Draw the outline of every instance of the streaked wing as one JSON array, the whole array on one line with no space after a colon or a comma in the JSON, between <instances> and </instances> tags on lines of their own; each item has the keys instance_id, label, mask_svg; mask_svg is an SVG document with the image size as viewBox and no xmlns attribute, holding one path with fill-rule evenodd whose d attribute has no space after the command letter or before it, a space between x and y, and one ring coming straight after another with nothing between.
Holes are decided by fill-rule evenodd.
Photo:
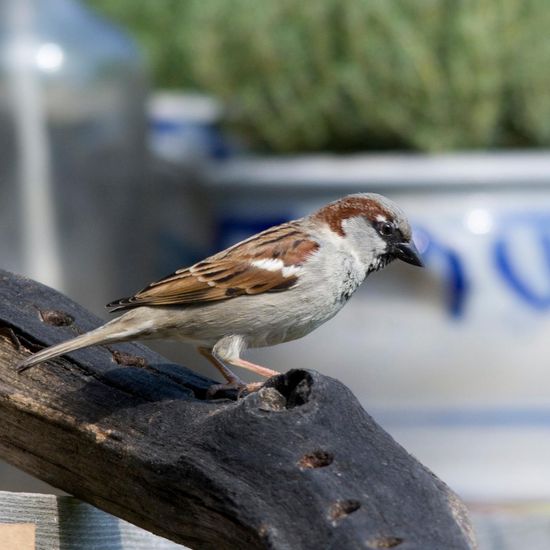
<instances>
[{"instance_id":1,"label":"streaked wing","mask_svg":"<svg viewBox=\"0 0 550 550\"><path fill-rule=\"evenodd\" d=\"M300 228L296 222L290 222L267 230L235 245L188 268L184 268L165 278L151 284L132 297L119 300L108 305L116 310L140 306L189 305L224 300L239 296L281 291L292 287L297 284L303 262L319 248L319 244Z\"/></svg>"}]
</instances>

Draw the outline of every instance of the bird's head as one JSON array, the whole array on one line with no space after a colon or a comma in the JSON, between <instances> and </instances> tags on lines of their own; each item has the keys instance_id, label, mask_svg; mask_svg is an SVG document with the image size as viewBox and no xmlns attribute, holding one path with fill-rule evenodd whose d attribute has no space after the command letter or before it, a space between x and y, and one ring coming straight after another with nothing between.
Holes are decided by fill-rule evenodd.
<instances>
[{"instance_id":1,"label":"bird's head","mask_svg":"<svg viewBox=\"0 0 550 550\"><path fill-rule=\"evenodd\" d=\"M403 211L392 201L378 194L366 193L360 193L347 196L324 207L314 214L314 219L326 223L332 232L346 241L365 266L367 274L380 269L395 259L399 259L407 263L417 266L423 265L420 255L412 240L412 233L410 225Z\"/></svg>"}]
</instances>

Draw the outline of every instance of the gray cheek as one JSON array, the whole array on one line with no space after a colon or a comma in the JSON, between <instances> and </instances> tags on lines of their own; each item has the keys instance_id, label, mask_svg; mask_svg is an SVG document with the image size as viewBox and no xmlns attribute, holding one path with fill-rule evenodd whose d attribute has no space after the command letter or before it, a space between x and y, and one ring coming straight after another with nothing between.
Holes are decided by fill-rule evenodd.
<instances>
[{"instance_id":1,"label":"gray cheek","mask_svg":"<svg viewBox=\"0 0 550 550\"><path fill-rule=\"evenodd\" d=\"M370 232L376 233L371 224L371 223L366 220L362 217L354 217L343 220L342 225L343 230L347 236L354 235L370 234Z\"/></svg>"},{"instance_id":2,"label":"gray cheek","mask_svg":"<svg viewBox=\"0 0 550 550\"><path fill-rule=\"evenodd\" d=\"M355 217L343 221L342 226L347 236L354 244L359 249L366 249L371 251L369 252L384 253L387 245L386 241L381 237L371 223L362 217Z\"/></svg>"}]
</instances>

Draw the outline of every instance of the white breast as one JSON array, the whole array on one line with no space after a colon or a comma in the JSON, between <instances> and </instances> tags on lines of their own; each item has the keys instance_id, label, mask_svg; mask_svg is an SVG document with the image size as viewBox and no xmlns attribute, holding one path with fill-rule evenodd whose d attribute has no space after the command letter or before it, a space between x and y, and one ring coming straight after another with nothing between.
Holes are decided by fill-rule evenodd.
<instances>
[{"instance_id":1,"label":"white breast","mask_svg":"<svg viewBox=\"0 0 550 550\"><path fill-rule=\"evenodd\" d=\"M302 337L333 317L345 304L365 278L365 269L362 263L346 245L343 239L337 238L323 243L319 252L310 259L300 273L299 284L290 290L277 294L267 294L262 297L262 308L264 312L270 311L269 318L255 333L248 336L250 347L270 345Z\"/></svg>"}]
</instances>

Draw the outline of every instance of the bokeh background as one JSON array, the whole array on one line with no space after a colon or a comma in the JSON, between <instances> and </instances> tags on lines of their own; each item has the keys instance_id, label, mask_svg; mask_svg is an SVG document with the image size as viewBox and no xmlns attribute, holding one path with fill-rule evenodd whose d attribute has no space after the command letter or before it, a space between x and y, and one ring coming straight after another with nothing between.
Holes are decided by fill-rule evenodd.
<instances>
[{"instance_id":1,"label":"bokeh background","mask_svg":"<svg viewBox=\"0 0 550 550\"><path fill-rule=\"evenodd\" d=\"M148 282L267 226L307 214L325 202L351 192L376 191L397 200L413 220L416 241L427 263L425 271L397 264L375 274L336 318L305 339L269 349L250 351L250 358L276 369L311 368L336 377L352 388L366 408L394 437L457 491L472 506L482 549L548 548L550 544L550 71L550 11L546 0L280 0L274 2L247 0L2 0L0 7L0 268L23 273L61 290L106 319L103 304L136 291ZM0 489L53 491L7 466L0 468ZM156 346L172 358L209 375L215 375L192 350L166 343Z\"/></svg>"}]
</instances>

